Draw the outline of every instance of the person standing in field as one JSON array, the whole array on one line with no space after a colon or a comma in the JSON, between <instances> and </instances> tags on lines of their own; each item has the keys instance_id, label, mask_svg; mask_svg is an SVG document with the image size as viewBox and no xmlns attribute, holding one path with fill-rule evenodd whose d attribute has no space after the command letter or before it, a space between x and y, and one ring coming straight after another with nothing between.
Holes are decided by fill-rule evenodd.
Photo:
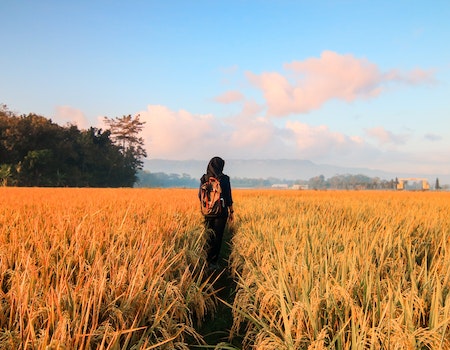
<instances>
[{"instance_id":1,"label":"person standing in field","mask_svg":"<svg viewBox=\"0 0 450 350\"><path fill-rule=\"evenodd\" d=\"M217 206L212 213L206 213L203 209L205 227L208 235L207 242L207 262L210 267L214 267L218 261L227 220L233 221L233 204L230 180L229 176L223 173L225 162L221 157L213 157L208 164L206 172L200 179L199 198L203 207L205 204L205 188L209 188L214 187L218 179L220 196Z\"/></svg>"}]
</instances>

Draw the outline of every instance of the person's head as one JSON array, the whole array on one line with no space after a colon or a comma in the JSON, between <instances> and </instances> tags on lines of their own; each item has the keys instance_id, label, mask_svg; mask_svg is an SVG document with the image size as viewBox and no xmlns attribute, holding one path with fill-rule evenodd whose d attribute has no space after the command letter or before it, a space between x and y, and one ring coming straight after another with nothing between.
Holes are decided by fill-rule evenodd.
<instances>
[{"instance_id":1,"label":"person's head","mask_svg":"<svg viewBox=\"0 0 450 350\"><path fill-rule=\"evenodd\" d=\"M224 168L225 162L222 158L215 156L217 157L213 157L209 162L207 168L207 174L211 176L217 177L222 174Z\"/></svg>"}]
</instances>

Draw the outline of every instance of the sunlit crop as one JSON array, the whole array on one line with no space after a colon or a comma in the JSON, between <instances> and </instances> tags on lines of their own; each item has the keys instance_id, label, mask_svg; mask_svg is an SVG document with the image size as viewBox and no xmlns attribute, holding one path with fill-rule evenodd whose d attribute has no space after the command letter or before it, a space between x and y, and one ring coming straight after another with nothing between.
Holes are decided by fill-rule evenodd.
<instances>
[{"instance_id":1,"label":"sunlit crop","mask_svg":"<svg viewBox=\"0 0 450 350\"><path fill-rule=\"evenodd\" d=\"M196 321L201 321L208 309L214 309L213 292L203 270L203 234L195 193L191 191L112 189L69 189L1 188L0 229L0 349L83 349L174 348L186 348L188 338L194 343L201 343L200 337L194 328Z\"/></svg>"},{"instance_id":2,"label":"sunlit crop","mask_svg":"<svg viewBox=\"0 0 450 350\"><path fill-rule=\"evenodd\" d=\"M238 203L243 208L233 242L233 266L239 284L234 304L235 323L233 329L237 332L245 325L245 348L274 349L450 349L450 193L427 192L319 192L268 191L247 193Z\"/></svg>"},{"instance_id":3,"label":"sunlit crop","mask_svg":"<svg viewBox=\"0 0 450 350\"><path fill-rule=\"evenodd\" d=\"M202 346L213 348L215 344L206 344L200 329L203 324L220 319L221 315L213 313L218 306L217 288L236 288L228 293L233 298L222 301L233 309L234 320L225 331L230 331L230 344L221 343L216 349L231 349L238 339L242 339L240 349L450 349L450 192L234 190L235 221L232 226L231 255L222 257L237 285L221 285L213 274L204 267L205 237L196 189L88 189L0 188L0 349L187 349Z\"/></svg>"}]
</instances>

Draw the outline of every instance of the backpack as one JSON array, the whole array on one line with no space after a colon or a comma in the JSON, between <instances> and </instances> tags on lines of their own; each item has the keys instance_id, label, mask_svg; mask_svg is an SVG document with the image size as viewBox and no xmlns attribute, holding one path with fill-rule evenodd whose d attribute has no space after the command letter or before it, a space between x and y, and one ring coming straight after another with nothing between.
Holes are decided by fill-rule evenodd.
<instances>
[{"instance_id":1,"label":"backpack","mask_svg":"<svg viewBox=\"0 0 450 350\"><path fill-rule=\"evenodd\" d=\"M200 194L201 210L202 214L206 217L215 217L220 215L224 206L224 202L221 194L222 192L219 179L214 177L210 177L207 181L201 185L200 190Z\"/></svg>"}]
</instances>

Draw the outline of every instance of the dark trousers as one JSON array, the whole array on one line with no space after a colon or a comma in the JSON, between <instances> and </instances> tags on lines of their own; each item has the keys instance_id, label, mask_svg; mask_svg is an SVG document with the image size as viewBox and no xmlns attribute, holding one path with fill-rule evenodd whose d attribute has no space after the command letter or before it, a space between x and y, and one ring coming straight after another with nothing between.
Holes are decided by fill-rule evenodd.
<instances>
[{"instance_id":1,"label":"dark trousers","mask_svg":"<svg viewBox=\"0 0 450 350\"><path fill-rule=\"evenodd\" d=\"M213 218L205 218L205 226L207 230L207 262L210 264L214 264L218 261L224 233L225 227L227 222L228 216L221 216Z\"/></svg>"}]
</instances>

